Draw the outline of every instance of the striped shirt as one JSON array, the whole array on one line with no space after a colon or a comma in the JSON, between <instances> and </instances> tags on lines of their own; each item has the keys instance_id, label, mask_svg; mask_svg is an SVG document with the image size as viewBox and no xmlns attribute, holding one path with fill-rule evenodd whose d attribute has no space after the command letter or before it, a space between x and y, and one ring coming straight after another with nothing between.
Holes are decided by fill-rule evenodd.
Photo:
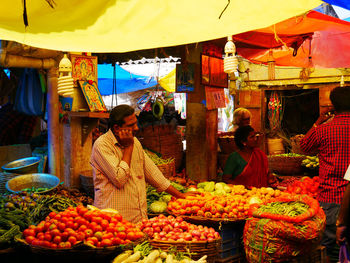
<instances>
[{"instance_id":1,"label":"striped shirt","mask_svg":"<svg viewBox=\"0 0 350 263\"><path fill-rule=\"evenodd\" d=\"M348 181L344 180L343 178L345 174L346 170L350 163L350 113L342 113L335 116L332 121L323 124L315 128L312 128L311 134L307 137L305 136L300 142L301 149L305 152L309 152L315 149L319 149L319 176L320 180L319 193L317 199L322 202L329 203L335 203L340 204Z\"/></svg>"},{"instance_id":2,"label":"striped shirt","mask_svg":"<svg viewBox=\"0 0 350 263\"><path fill-rule=\"evenodd\" d=\"M96 140L93 146L90 162L93 168L93 176L95 196L94 205L99 208L112 208L118 210L125 219L131 222L136 223L147 217L146 186L146 182L155 187L159 191L164 191L170 186L170 182L164 177L158 168L143 150L141 143L134 137L134 143L130 166L122 160L123 150L119 145L117 140L111 130L110 130Z\"/></svg>"}]
</instances>

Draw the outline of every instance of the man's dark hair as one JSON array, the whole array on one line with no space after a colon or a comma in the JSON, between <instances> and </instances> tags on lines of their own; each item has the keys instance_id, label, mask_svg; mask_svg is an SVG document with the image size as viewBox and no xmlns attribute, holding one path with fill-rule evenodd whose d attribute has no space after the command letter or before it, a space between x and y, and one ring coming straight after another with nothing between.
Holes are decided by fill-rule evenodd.
<instances>
[{"instance_id":1,"label":"man's dark hair","mask_svg":"<svg viewBox=\"0 0 350 263\"><path fill-rule=\"evenodd\" d=\"M346 86L344 87L337 87L332 90L330 94L330 99L334 107L335 111L340 113L343 112L350 112L350 86Z\"/></svg>"},{"instance_id":2,"label":"man's dark hair","mask_svg":"<svg viewBox=\"0 0 350 263\"><path fill-rule=\"evenodd\" d=\"M234 138L236 144L239 149L243 149L244 147L243 142L246 142L250 132L254 131L254 129L249 125L247 126L242 126L240 127L235 131Z\"/></svg>"},{"instance_id":3,"label":"man's dark hair","mask_svg":"<svg viewBox=\"0 0 350 263\"><path fill-rule=\"evenodd\" d=\"M109 120L109 128L112 128L116 123L118 126L122 126L125 123L124 118L129 116L133 114L134 113L134 109L130 106L128 105L119 105L115 107L114 107L110 113Z\"/></svg>"}]
</instances>

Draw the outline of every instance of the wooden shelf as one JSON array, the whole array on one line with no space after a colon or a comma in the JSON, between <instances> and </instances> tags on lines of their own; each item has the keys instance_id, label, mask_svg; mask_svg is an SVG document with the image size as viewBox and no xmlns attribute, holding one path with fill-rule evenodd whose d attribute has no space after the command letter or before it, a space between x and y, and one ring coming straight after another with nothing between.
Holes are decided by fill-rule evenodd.
<instances>
[{"instance_id":1,"label":"wooden shelf","mask_svg":"<svg viewBox=\"0 0 350 263\"><path fill-rule=\"evenodd\" d=\"M91 118L104 118L108 119L109 117L109 112L79 112L69 111L67 112L70 117L74 117Z\"/></svg>"}]
</instances>

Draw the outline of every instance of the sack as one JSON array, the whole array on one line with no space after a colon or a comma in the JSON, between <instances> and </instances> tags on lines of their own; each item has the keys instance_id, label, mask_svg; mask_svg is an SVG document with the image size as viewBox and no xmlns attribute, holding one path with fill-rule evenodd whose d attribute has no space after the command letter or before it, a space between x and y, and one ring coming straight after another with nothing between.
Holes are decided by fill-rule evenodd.
<instances>
[{"instance_id":1,"label":"sack","mask_svg":"<svg viewBox=\"0 0 350 263\"><path fill-rule=\"evenodd\" d=\"M17 90L14 108L17 111L26 114L26 115L37 116L43 115L45 103L45 95L46 95L43 91L42 82L37 69L25 68L20 80Z\"/></svg>"},{"instance_id":2,"label":"sack","mask_svg":"<svg viewBox=\"0 0 350 263\"><path fill-rule=\"evenodd\" d=\"M349 254L347 247L347 245L345 243L340 246L339 255L339 262L342 263L350 263L350 259Z\"/></svg>"}]
</instances>

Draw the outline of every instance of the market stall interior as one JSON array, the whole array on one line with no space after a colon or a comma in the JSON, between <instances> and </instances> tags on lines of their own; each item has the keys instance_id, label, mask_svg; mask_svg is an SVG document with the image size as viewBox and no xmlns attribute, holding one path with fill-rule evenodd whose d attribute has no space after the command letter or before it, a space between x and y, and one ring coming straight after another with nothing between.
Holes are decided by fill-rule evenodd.
<instances>
[{"instance_id":1,"label":"market stall interior","mask_svg":"<svg viewBox=\"0 0 350 263\"><path fill-rule=\"evenodd\" d=\"M305 154L300 147L300 141L325 109L331 110L330 93L336 86L343 86L350 81L350 76L341 58L334 61L345 68L338 68L332 63L325 64L315 55L311 66L312 50L308 49L307 67L297 59L290 58L291 65L304 67L280 67L287 60L277 56L273 49L284 49L301 53L301 46L306 44L329 25L339 32L350 27L350 23L312 11L296 18L313 26L310 32L302 32L289 20L278 23L278 17L289 9L282 8L270 22L260 23L260 28L275 23L272 45L260 46L261 34L270 39L271 28L255 32L242 30L232 37L222 33L204 37L196 30L196 40L187 39L171 43L165 42L160 33L151 42L139 32L144 42L138 49L135 41L118 43L119 53L95 53L105 49L109 52L113 43L99 39L101 46L95 46L95 41L87 42L67 32L67 42L42 40L39 44L28 46L12 41L22 39L16 25L9 32L0 25L1 44L0 71L1 106L0 111L0 141L1 165L4 172L0 174L0 258L6 262L19 262L25 259L29 262L78 262L183 262L213 263L235 262L327 262L326 248L320 244L326 224L326 216L317 199L321 179L318 175L319 159L316 152ZM91 150L95 141L108 130L109 109L118 104L130 104L136 109L139 130L136 137L143 147L144 155L151 159L173 187L183 195L178 199L147 184L147 217L135 224L125 220L125 216L111 207L104 209L93 206L94 182L90 164ZM220 168L224 167L227 156L238 149L234 139L235 133L228 131L233 109L244 107L251 112L251 125L264 136L260 147L268 156L269 169L277 180L266 188L227 184L221 181ZM155 71L147 76L127 70L121 62L146 63L149 57L155 58ZM23 7L28 39L37 44L33 30L38 24L24 0ZM295 9L288 17L316 6L316 1L309 0L294 4ZM174 70L160 76L159 65L162 58L174 62ZM23 173L22 166L12 167L22 159L34 158L36 163ZM226 14L231 14L234 3L227 2L228 9L220 7L223 22ZM293 36L282 35L285 22L294 32ZM62 6L52 1L46 1L52 10L61 10ZM219 10L218 5L201 3L201 8L212 6L215 11ZM107 5L106 14L115 9L112 1ZM108 77L100 72L110 63ZM345 48L347 40L346 34L339 46ZM60 43L61 48L70 52L54 51ZM244 30L258 28L254 23ZM90 22L98 17L92 16L85 23ZM324 69L316 65L335 67ZM265 61L266 49L270 57ZM96 7L91 1L88 8ZM76 50L78 41L82 49Z\"/></svg>"}]
</instances>

